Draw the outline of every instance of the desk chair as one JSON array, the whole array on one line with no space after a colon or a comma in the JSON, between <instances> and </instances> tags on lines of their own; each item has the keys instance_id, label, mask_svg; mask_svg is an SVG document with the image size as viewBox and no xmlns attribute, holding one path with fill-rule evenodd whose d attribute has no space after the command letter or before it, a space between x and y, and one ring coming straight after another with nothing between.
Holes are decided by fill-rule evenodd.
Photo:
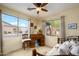
<instances>
[{"instance_id":1,"label":"desk chair","mask_svg":"<svg viewBox=\"0 0 79 59\"><path fill-rule=\"evenodd\" d=\"M26 45L27 43L27 48L31 47L30 46L31 39L29 37L28 39L28 34L23 34L22 37L22 47L25 51Z\"/></svg>"}]
</instances>

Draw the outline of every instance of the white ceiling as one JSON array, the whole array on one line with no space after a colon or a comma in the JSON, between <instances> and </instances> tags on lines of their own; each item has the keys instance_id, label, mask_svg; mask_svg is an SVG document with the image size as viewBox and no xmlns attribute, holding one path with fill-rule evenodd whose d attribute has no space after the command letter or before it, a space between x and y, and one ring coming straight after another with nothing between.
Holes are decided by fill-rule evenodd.
<instances>
[{"instance_id":1,"label":"white ceiling","mask_svg":"<svg viewBox=\"0 0 79 59\"><path fill-rule=\"evenodd\" d=\"M2 3L4 4L0 4L2 5L15 10L19 11L23 13L31 16L37 18L44 18L48 16L53 15L67 9L72 8L76 6L79 6L79 4L77 3L47 3L49 4L44 7L44 8L48 9L48 12L43 12L43 11L39 13L41 14L37 15L36 10L28 11L27 8L30 7L28 8L35 7L32 3Z\"/></svg>"}]
</instances>

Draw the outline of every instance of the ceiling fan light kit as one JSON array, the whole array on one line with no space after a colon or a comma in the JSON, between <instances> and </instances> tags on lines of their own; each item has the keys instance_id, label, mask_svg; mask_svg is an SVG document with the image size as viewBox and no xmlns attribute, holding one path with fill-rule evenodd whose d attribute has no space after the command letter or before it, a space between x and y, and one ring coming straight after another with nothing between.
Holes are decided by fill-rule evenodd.
<instances>
[{"instance_id":1,"label":"ceiling fan light kit","mask_svg":"<svg viewBox=\"0 0 79 59\"><path fill-rule=\"evenodd\" d=\"M37 11L41 11L41 7L37 7L36 10Z\"/></svg>"},{"instance_id":2,"label":"ceiling fan light kit","mask_svg":"<svg viewBox=\"0 0 79 59\"><path fill-rule=\"evenodd\" d=\"M36 8L27 8L27 10L32 10L36 9L37 13L38 15L40 11L48 12L49 11L43 8L43 7L47 5L49 3L33 3L34 6L36 6Z\"/></svg>"}]
</instances>

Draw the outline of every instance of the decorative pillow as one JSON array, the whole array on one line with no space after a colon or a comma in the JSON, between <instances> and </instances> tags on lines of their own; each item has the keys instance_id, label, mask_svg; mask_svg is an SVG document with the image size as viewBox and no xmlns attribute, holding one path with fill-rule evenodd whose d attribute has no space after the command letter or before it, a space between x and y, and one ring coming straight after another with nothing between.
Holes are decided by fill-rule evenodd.
<instances>
[{"instance_id":1,"label":"decorative pillow","mask_svg":"<svg viewBox=\"0 0 79 59\"><path fill-rule=\"evenodd\" d=\"M67 46L69 49L71 47L71 43L69 41L65 41L63 44Z\"/></svg>"},{"instance_id":2,"label":"decorative pillow","mask_svg":"<svg viewBox=\"0 0 79 59\"><path fill-rule=\"evenodd\" d=\"M75 46L77 45L73 46L71 50L71 54L78 55L79 57L79 46Z\"/></svg>"},{"instance_id":3,"label":"decorative pillow","mask_svg":"<svg viewBox=\"0 0 79 59\"><path fill-rule=\"evenodd\" d=\"M68 45L67 45L69 43L65 42L59 47L59 49L58 50L61 56L62 54L65 55L69 55L70 54L70 50ZM66 43L67 43L67 44L66 44Z\"/></svg>"},{"instance_id":4,"label":"decorative pillow","mask_svg":"<svg viewBox=\"0 0 79 59\"><path fill-rule=\"evenodd\" d=\"M79 45L79 41L78 40L77 45Z\"/></svg>"},{"instance_id":5,"label":"decorative pillow","mask_svg":"<svg viewBox=\"0 0 79 59\"><path fill-rule=\"evenodd\" d=\"M59 48L61 44L57 44L52 48L57 48L58 49Z\"/></svg>"},{"instance_id":6,"label":"decorative pillow","mask_svg":"<svg viewBox=\"0 0 79 59\"><path fill-rule=\"evenodd\" d=\"M72 46L77 45L75 42L76 41L71 40L70 43Z\"/></svg>"},{"instance_id":7,"label":"decorative pillow","mask_svg":"<svg viewBox=\"0 0 79 59\"><path fill-rule=\"evenodd\" d=\"M61 44L57 44L45 55L51 56L55 55L59 55L58 49Z\"/></svg>"},{"instance_id":8,"label":"decorative pillow","mask_svg":"<svg viewBox=\"0 0 79 59\"><path fill-rule=\"evenodd\" d=\"M60 56L61 55L66 55L66 53L62 50L64 49L60 49L58 51Z\"/></svg>"}]
</instances>

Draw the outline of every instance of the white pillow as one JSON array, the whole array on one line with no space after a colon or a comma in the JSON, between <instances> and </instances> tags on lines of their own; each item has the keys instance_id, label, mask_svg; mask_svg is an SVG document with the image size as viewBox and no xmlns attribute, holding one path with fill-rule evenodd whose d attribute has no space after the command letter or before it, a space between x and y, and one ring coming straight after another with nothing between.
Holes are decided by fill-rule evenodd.
<instances>
[{"instance_id":1,"label":"white pillow","mask_svg":"<svg viewBox=\"0 0 79 59\"><path fill-rule=\"evenodd\" d=\"M71 40L70 43L72 46L77 45L75 42L76 41Z\"/></svg>"},{"instance_id":2,"label":"white pillow","mask_svg":"<svg viewBox=\"0 0 79 59\"><path fill-rule=\"evenodd\" d=\"M73 46L71 50L71 54L78 55L79 57L79 46L75 45L76 46Z\"/></svg>"},{"instance_id":3,"label":"white pillow","mask_svg":"<svg viewBox=\"0 0 79 59\"><path fill-rule=\"evenodd\" d=\"M78 40L77 45L79 45L79 41Z\"/></svg>"},{"instance_id":4,"label":"white pillow","mask_svg":"<svg viewBox=\"0 0 79 59\"><path fill-rule=\"evenodd\" d=\"M57 44L52 48L57 48L58 49L59 48L61 44Z\"/></svg>"},{"instance_id":5,"label":"white pillow","mask_svg":"<svg viewBox=\"0 0 79 59\"><path fill-rule=\"evenodd\" d=\"M58 49L61 44L56 44L46 55L48 56L59 55L58 50Z\"/></svg>"},{"instance_id":6,"label":"white pillow","mask_svg":"<svg viewBox=\"0 0 79 59\"><path fill-rule=\"evenodd\" d=\"M65 42L60 46L58 50L61 56L62 55L66 55L70 54L70 48L69 50L70 45L67 44L69 44L67 40L66 42Z\"/></svg>"},{"instance_id":7,"label":"white pillow","mask_svg":"<svg viewBox=\"0 0 79 59\"><path fill-rule=\"evenodd\" d=\"M72 46L70 42L69 41L65 41L63 44L67 46L69 48Z\"/></svg>"}]
</instances>

